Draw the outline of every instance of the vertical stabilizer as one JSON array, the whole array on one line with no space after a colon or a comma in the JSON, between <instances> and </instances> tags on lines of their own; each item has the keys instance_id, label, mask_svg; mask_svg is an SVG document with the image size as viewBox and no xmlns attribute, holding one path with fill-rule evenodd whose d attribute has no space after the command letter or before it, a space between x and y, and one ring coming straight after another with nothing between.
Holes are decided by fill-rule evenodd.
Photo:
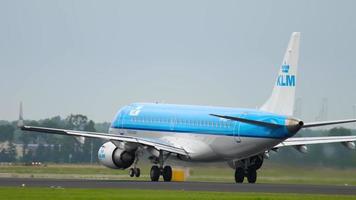
<instances>
[{"instance_id":1,"label":"vertical stabilizer","mask_svg":"<svg viewBox=\"0 0 356 200\"><path fill-rule=\"evenodd\" d=\"M272 93L270 97L260 109L264 111L270 112L283 115L293 115L295 96L295 90L297 82L297 71L299 54L299 50L300 32L293 32L292 34L286 51L284 57L282 64L279 70L279 73L274 86Z\"/></svg>"}]
</instances>

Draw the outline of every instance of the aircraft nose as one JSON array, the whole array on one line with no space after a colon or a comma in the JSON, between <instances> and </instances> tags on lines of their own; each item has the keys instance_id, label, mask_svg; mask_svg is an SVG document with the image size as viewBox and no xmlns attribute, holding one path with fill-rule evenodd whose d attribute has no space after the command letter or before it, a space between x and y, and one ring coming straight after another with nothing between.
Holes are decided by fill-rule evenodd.
<instances>
[{"instance_id":1,"label":"aircraft nose","mask_svg":"<svg viewBox=\"0 0 356 200\"><path fill-rule=\"evenodd\" d=\"M289 133L292 135L296 134L303 126L304 124L304 122L298 119L292 118L287 118L285 122L285 124Z\"/></svg>"}]
</instances>

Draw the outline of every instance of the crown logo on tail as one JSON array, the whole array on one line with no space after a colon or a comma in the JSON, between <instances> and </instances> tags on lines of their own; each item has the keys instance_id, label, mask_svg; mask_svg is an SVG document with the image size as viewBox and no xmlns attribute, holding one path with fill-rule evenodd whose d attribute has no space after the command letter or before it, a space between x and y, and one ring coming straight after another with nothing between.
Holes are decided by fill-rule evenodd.
<instances>
[{"instance_id":1,"label":"crown logo on tail","mask_svg":"<svg viewBox=\"0 0 356 200\"><path fill-rule=\"evenodd\" d=\"M288 73L289 71L290 66L286 64L283 64L282 67L282 72L284 73Z\"/></svg>"}]
</instances>

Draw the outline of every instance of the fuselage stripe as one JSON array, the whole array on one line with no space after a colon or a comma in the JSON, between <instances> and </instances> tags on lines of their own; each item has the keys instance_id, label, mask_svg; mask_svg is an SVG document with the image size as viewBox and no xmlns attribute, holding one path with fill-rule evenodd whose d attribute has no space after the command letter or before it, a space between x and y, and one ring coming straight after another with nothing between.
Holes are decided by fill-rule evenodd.
<instances>
[{"instance_id":1,"label":"fuselage stripe","mask_svg":"<svg viewBox=\"0 0 356 200\"><path fill-rule=\"evenodd\" d=\"M231 133L209 133L197 131L193 131L175 130L160 129L148 128L130 127L124 127L122 128L113 126L113 127L110 128L121 129L131 130L142 131L147 131L164 132L183 133L192 134L211 135L223 136L238 137L243 137L258 138L262 138L281 139L285 139L285 137L267 136L249 135L239 134L241 135L235 135Z\"/></svg>"}]
</instances>

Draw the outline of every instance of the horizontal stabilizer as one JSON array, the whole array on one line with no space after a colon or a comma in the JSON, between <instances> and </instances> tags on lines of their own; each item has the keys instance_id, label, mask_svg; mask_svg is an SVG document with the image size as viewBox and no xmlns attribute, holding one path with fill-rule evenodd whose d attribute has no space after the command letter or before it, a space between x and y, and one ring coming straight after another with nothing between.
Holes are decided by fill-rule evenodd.
<instances>
[{"instance_id":1,"label":"horizontal stabilizer","mask_svg":"<svg viewBox=\"0 0 356 200\"><path fill-rule=\"evenodd\" d=\"M356 119L348 119L346 120L340 120L330 121L318 122L304 123L303 128L317 127L320 126L332 125L339 124L347 123L356 122Z\"/></svg>"},{"instance_id":2,"label":"horizontal stabilizer","mask_svg":"<svg viewBox=\"0 0 356 200\"><path fill-rule=\"evenodd\" d=\"M228 116L213 114L209 114L212 116L218 117L235 121L237 121L254 125L266 127L273 128L279 128L283 126L284 125L277 124L261 121L253 120L244 118Z\"/></svg>"},{"instance_id":3,"label":"horizontal stabilizer","mask_svg":"<svg viewBox=\"0 0 356 200\"><path fill-rule=\"evenodd\" d=\"M319 144L334 143L338 143L355 142L356 140L356 136L331 136L327 137L301 137L289 138L279 144L274 147L277 148L289 146L295 146L306 145Z\"/></svg>"}]
</instances>

